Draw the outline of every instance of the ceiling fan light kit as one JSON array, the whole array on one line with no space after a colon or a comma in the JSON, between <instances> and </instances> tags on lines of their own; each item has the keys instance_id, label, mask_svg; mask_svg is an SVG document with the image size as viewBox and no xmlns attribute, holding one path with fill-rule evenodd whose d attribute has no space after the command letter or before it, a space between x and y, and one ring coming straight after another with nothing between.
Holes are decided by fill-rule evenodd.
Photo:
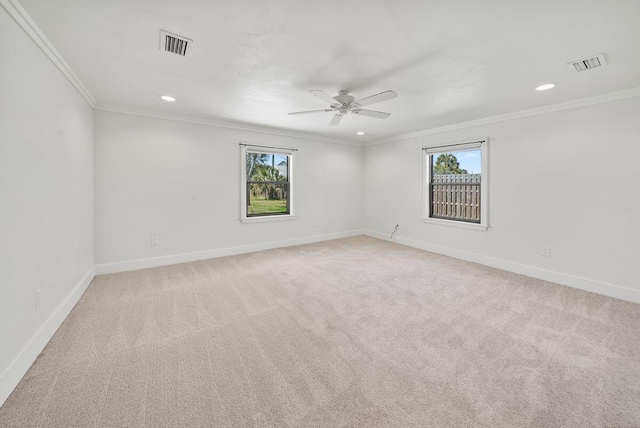
<instances>
[{"instance_id":1,"label":"ceiling fan light kit","mask_svg":"<svg viewBox=\"0 0 640 428\"><path fill-rule=\"evenodd\" d=\"M361 107L392 99L398 97L396 92L389 90L367 97L357 100L345 90L340 91L339 94L333 97L321 90L310 90L309 92L317 97L330 104L330 108L328 109L292 112L288 115L295 115L311 113L328 112L336 112L328 126L335 126L339 124L343 116L350 113L381 119L389 118L390 113L376 111L361 108Z\"/></svg>"}]
</instances>

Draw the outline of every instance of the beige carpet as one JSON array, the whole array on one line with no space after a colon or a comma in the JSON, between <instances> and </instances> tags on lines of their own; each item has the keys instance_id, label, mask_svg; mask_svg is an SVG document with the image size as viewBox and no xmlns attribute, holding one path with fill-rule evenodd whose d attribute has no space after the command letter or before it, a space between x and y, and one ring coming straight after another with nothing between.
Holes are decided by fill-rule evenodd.
<instances>
[{"instance_id":1,"label":"beige carpet","mask_svg":"<svg viewBox=\"0 0 640 428\"><path fill-rule=\"evenodd\" d=\"M0 411L0 427L478 427L640 427L640 305L629 303L365 237L359 237L230 257L96 277L83 297Z\"/></svg>"}]
</instances>

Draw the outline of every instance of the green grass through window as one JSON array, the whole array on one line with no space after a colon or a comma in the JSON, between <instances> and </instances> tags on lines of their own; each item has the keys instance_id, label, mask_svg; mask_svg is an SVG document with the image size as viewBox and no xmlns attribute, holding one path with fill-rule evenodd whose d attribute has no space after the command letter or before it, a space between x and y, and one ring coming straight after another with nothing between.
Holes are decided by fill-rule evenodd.
<instances>
[{"instance_id":1,"label":"green grass through window","mask_svg":"<svg viewBox=\"0 0 640 428\"><path fill-rule=\"evenodd\" d=\"M249 215L253 214L286 213L287 211L287 202L285 199L277 200L268 200L251 196L250 199L250 203L247 210Z\"/></svg>"}]
</instances>

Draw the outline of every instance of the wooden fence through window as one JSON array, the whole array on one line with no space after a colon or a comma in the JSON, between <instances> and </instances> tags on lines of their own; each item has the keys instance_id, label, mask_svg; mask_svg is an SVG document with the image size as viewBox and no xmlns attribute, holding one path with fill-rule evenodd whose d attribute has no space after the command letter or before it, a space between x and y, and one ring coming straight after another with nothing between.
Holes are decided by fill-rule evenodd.
<instances>
[{"instance_id":1,"label":"wooden fence through window","mask_svg":"<svg viewBox=\"0 0 640 428\"><path fill-rule=\"evenodd\" d=\"M433 176L430 186L431 198L430 217L480 223L480 190L481 174L437 174Z\"/></svg>"}]
</instances>

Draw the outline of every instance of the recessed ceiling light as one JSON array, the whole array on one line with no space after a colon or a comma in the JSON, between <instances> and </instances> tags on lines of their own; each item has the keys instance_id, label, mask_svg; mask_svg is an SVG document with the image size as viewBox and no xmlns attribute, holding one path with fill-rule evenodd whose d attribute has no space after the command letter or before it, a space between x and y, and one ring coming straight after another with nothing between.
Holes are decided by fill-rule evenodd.
<instances>
[{"instance_id":1,"label":"recessed ceiling light","mask_svg":"<svg viewBox=\"0 0 640 428\"><path fill-rule=\"evenodd\" d=\"M365 133L361 131L356 133L358 135L364 135Z\"/></svg>"},{"instance_id":2,"label":"recessed ceiling light","mask_svg":"<svg viewBox=\"0 0 640 428\"><path fill-rule=\"evenodd\" d=\"M555 83L546 83L548 84L544 84L537 87L536 88L537 91L542 91L554 88L554 87L558 85Z\"/></svg>"},{"instance_id":3,"label":"recessed ceiling light","mask_svg":"<svg viewBox=\"0 0 640 428\"><path fill-rule=\"evenodd\" d=\"M172 102L176 101L176 98L175 98L171 96L166 95L162 95L160 98L165 101Z\"/></svg>"}]
</instances>

